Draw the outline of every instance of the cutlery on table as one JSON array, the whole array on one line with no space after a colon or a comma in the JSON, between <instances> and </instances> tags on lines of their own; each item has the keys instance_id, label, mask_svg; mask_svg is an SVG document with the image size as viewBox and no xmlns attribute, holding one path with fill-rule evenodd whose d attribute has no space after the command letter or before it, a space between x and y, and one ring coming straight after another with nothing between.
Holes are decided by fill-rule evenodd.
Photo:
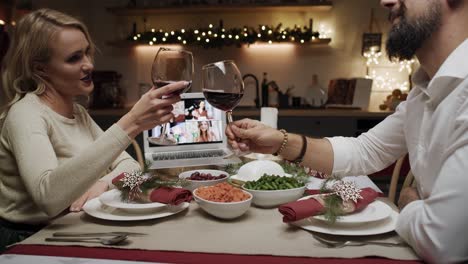
<instances>
[{"instance_id":1,"label":"cutlery on table","mask_svg":"<svg viewBox=\"0 0 468 264\"><path fill-rule=\"evenodd\" d=\"M148 235L144 233L130 232L124 232L112 231L110 232L60 232L56 232L52 234L55 237L87 237L108 236L117 236L121 235L130 236L143 236Z\"/></svg>"},{"instance_id":2,"label":"cutlery on table","mask_svg":"<svg viewBox=\"0 0 468 264\"><path fill-rule=\"evenodd\" d=\"M100 243L104 245L115 245L120 243L127 239L127 235L118 235L120 236L116 236L108 238L100 238L96 237L82 238L60 238L56 237L46 238L45 241L54 242L77 242L96 243Z\"/></svg>"},{"instance_id":3,"label":"cutlery on table","mask_svg":"<svg viewBox=\"0 0 468 264\"><path fill-rule=\"evenodd\" d=\"M347 240L339 241L331 240L320 237L316 235L312 235L316 240L330 248L339 248L349 246L356 246L373 245L377 245L391 247L406 247L407 245L406 243L402 242L393 242L371 241L357 241Z\"/></svg>"}]
</instances>

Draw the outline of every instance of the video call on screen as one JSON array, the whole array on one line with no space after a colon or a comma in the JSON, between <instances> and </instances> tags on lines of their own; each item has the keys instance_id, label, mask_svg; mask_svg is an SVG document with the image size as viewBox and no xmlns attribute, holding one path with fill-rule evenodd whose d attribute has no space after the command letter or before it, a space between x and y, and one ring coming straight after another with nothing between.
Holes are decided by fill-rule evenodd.
<instances>
[{"instance_id":1,"label":"video call on screen","mask_svg":"<svg viewBox=\"0 0 468 264\"><path fill-rule=\"evenodd\" d=\"M173 112L175 118L170 123L166 124L166 136L175 139L178 145L190 144L221 143L223 139L222 116L223 112L218 110L213 107L204 99L185 99L175 104ZM149 137L159 137L162 132L162 126L157 126L151 130L148 130ZM159 146L149 143L151 147L155 147Z\"/></svg>"}]
</instances>

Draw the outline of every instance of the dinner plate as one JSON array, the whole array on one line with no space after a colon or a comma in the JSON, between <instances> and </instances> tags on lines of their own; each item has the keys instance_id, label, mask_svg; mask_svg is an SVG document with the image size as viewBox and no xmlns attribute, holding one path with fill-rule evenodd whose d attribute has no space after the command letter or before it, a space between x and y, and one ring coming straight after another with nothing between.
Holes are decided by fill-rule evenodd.
<instances>
[{"instance_id":1,"label":"dinner plate","mask_svg":"<svg viewBox=\"0 0 468 264\"><path fill-rule=\"evenodd\" d=\"M359 236L373 235L387 233L395 230L397 220L399 213L392 210L391 216L379 221L368 222L361 224L355 224L339 223L332 225L330 225L324 221L315 219L312 217L291 223L305 230L334 235Z\"/></svg>"},{"instance_id":2,"label":"dinner plate","mask_svg":"<svg viewBox=\"0 0 468 264\"><path fill-rule=\"evenodd\" d=\"M392 213L393 209L382 201L377 200L367 205L364 209L359 212L347 215L341 216L336 220L336 223L351 223L356 224L377 221L387 218ZM313 218L324 221L327 219L322 215L316 215L318 216L313 216ZM308 199L306 197L299 199L299 200ZM312 196L308 196L309 198Z\"/></svg>"},{"instance_id":3,"label":"dinner plate","mask_svg":"<svg viewBox=\"0 0 468 264\"><path fill-rule=\"evenodd\" d=\"M99 201L103 204L110 207L117 208L128 211L147 211L166 208L168 206L165 204L156 202L150 203L134 203L132 202L128 203L121 200L121 191L116 189L107 191L99 196Z\"/></svg>"},{"instance_id":4,"label":"dinner plate","mask_svg":"<svg viewBox=\"0 0 468 264\"><path fill-rule=\"evenodd\" d=\"M179 205L175 206L167 206L166 209L143 213L131 212L107 206L101 203L97 197L93 199L88 201L83 207L84 212L94 217L107 220L122 221L132 221L153 219L160 218L168 216L173 215L182 211L189 207L189 203L185 202Z\"/></svg>"}]
</instances>

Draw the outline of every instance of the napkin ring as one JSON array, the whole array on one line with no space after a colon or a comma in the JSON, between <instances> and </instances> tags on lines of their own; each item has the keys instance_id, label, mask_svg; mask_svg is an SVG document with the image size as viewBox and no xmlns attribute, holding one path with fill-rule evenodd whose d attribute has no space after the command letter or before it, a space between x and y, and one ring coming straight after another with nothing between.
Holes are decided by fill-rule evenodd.
<instances>
[{"instance_id":1,"label":"napkin ring","mask_svg":"<svg viewBox=\"0 0 468 264\"><path fill-rule=\"evenodd\" d=\"M280 154L284 149L288 141L288 134L286 130L282 129L278 130L283 134L283 140L281 145L277 152L272 155L274 155L276 156L281 155Z\"/></svg>"}]
</instances>

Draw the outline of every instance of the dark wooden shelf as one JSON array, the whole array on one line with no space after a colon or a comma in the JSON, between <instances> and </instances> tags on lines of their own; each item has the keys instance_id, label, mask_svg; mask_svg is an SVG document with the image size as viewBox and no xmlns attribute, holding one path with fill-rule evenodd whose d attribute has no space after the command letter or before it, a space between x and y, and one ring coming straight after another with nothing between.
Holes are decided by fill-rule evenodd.
<instances>
[{"instance_id":1,"label":"dark wooden shelf","mask_svg":"<svg viewBox=\"0 0 468 264\"><path fill-rule=\"evenodd\" d=\"M122 16L153 15L159 14L190 13L198 13L227 12L231 13L236 12L302 12L325 11L332 9L332 1L325 1L322 3L305 5L301 4L275 5L205 5L186 7L188 6L170 7L137 8L117 7L111 7L107 8L108 11L116 15Z\"/></svg>"}]
</instances>

